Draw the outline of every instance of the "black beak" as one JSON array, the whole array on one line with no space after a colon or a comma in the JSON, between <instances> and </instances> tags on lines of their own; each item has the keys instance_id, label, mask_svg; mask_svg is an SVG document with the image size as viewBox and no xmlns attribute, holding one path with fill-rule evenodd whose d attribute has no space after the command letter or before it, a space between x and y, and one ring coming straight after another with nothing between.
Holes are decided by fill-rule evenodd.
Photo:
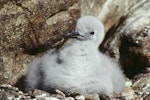
<instances>
[{"instance_id":1,"label":"black beak","mask_svg":"<svg viewBox=\"0 0 150 100\"><path fill-rule=\"evenodd\" d=\"M67 35L68 38L74 38L85 37L82 35L80 35L78 31L74 30L69 33Z\"/></svg>"}]
</instances>

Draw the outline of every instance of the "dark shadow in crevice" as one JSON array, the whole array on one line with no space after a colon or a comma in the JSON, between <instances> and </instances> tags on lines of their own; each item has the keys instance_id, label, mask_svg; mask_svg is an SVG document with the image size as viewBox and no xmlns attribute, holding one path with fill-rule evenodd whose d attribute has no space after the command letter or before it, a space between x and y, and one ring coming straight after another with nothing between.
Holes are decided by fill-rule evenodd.
<instances>
[{"instance_id":1,"label":"dark shadow in crevice","mask_svg":"<svg viewBox=\"0 0 150 100\"><path fill-rule=\"evenodd\" d=\"M40 52L45 52L47 49L47 47L43 45L42 45L35 47L31 48L27 48L23 46L22 48L24 48L24 52L25 54L34 55L38 54Z\"/></svg>"},{"instance_id":2,"label":"dark shadow in crevice","mask_svg":"<svg viewBox=\"0 0 150 100\"><path fill-rule=\"evenodd\" d=\"M124 23L125 19L126 21L127 15L125 15L123 16L119 19L118 23L114 24L106 33L105 37L103 41L100 45L99 48L101 51L101 52L105 53L108 49L107 46L104 45L109 45L109 40L110 42L113 38L114 40L114 38L116 35L116 33L117 35L120 28ZM107 44L107 42L108 42L108 43Z\"/></svg>"},{"instance_id":3,"label":"dark shadow in crevice","mask_svg":"<svg viewBox=\"0 0 150 100\"><path fill-rule=\"evenodd\" d=\"M126 37L122 39L122 41L121 45L119 49L120 54L120 58L119 61L123 68L125 74L128 78L132 78L136 75L140 73L143 73L144 72L146 67L148 66L147 61L148 63L148 59L138 52L137 54L135 51L133 53L131 49L134 47L135 47L134 49L139 47L140 46L132 42L132 39L130 37Z\"/></svg>"},{"instance_id":4,"label":"dark shadow in crevice","mask_svg":"<svg viewBox=\"0 0 150 100\"><path fill-rule=\"evenodd\" d=\"M13 86L17 87L18 89L24 92L26 91L24 91L25 89L25 76L23 76L18 79L18 80Z\"/></svg>"},{"instance_id":5,"label":"dark shadow in crevice","mask_svg":"<svg viewBox=\"0 0 150 100\"><path fill-rule=\"evenodd\" d=\"M44 76L43 78L44 74L41 70L40 72L38 73L42 75L40 75L41 77L39 81L38 82L36 90L37 89L38 89L48 92L52 94L56 94L56 90L55 92L56 89L49 86L42 85L45 83L43 83L44 81L43 82ZM27 81L26 83L26 77L24 74L23 76L19 78L15 84L13 86L17 87L18 89L26 93L27 92L33 91L32 92L35 90L32 91L32 90L27 91L26 89L27 83L26 85ZM37 77L39 77L38 75Z\"/></svg>"}]
</instances>

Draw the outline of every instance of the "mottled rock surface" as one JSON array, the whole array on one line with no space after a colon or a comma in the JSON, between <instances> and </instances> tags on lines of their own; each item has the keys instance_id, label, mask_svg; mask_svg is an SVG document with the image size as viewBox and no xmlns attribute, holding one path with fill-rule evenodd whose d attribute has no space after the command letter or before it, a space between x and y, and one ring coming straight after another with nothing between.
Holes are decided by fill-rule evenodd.
<instances>
[{"instance_id":1,"label":"mottled rock surface","mask_svg":"<svg viewBox=\"0 0 150 100\"><path fill-rule=\"evenodd\" d=\"M75 26L77 18L80 16L80 5L79 5L77 0L62 0L58 1L54 0L43 0L45 1L39 0L2 0L4 1L0 1L0 57L0 84L5 83L7 83L14 84L21 75L23 75L27 67L27 65L31 60L34 57L30 55L32 55L45 51L50 48L57 47L58 47L63 44L65 40L63 36L63 35L72 30Z\"/></svg>"},{"instance_id":2,"label":"mottled rock surface","mask_svg":"<svg viewBox=\"0 0 150 100\"><path fill-rule=\"evenodd\" d=\"M105 26L105 30L108 31L108 29L114 25L120 18L123 15L127 12L128 12L128 11L132 6L138 2L140 1L138 0L82 0L81 3L82 1L81 5L82 15L91 15L98 16L99 19L102 20Z\"/></svg>"},{"instance_id":3,"label":"mottled rock surface","mask_svg":"<svg viewBox=\"0 0 150 100\"><path fill-rule=\"evenodd\" d=\"M130 77L143 71L145 68L150 66L150 29L150 8L149 10L150 5L150 1L148 0L143 0L139 2L139 3L132 7L130 11L120 19L120 21L113 27L111 29L108 33L104 41L102 47L101 45L101 50L103 51L110 56L115 58L120 62L124 69L127 76Z\"/></svg>"}]
</instances>

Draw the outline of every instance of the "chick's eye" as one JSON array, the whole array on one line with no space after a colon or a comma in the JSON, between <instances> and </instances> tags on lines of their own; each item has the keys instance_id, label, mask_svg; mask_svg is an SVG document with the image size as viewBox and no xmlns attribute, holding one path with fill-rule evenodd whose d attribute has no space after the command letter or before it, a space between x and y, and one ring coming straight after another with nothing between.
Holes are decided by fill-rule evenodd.
<instances>
[{"instance_id":1,"label":"chick's eye","mask_svg":"<svg viewBox=\"0 0 150 100\"><path fill-rule=\"evenodd\" d=\"M94 35L94 32L90 32L91 35Z\"/></svg>"}]
</instances>

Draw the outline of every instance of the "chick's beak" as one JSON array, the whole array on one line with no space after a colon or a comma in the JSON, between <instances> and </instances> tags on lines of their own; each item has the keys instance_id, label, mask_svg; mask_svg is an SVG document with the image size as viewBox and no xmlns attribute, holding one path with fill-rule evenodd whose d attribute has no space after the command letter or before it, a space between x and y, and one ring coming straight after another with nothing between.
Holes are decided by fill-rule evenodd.
<instances>
[{"instance_id":1,"label":"chick's beak","mask_svg":"<svg viewBox=\"0 0 150 100\"><path fill-rule=\"evenodd\" d=\"M83 35L80 35L78 31L74 30L69 33L67 35L68 38L73 38L84 37Z\"/></svg>"}]
</instances>

